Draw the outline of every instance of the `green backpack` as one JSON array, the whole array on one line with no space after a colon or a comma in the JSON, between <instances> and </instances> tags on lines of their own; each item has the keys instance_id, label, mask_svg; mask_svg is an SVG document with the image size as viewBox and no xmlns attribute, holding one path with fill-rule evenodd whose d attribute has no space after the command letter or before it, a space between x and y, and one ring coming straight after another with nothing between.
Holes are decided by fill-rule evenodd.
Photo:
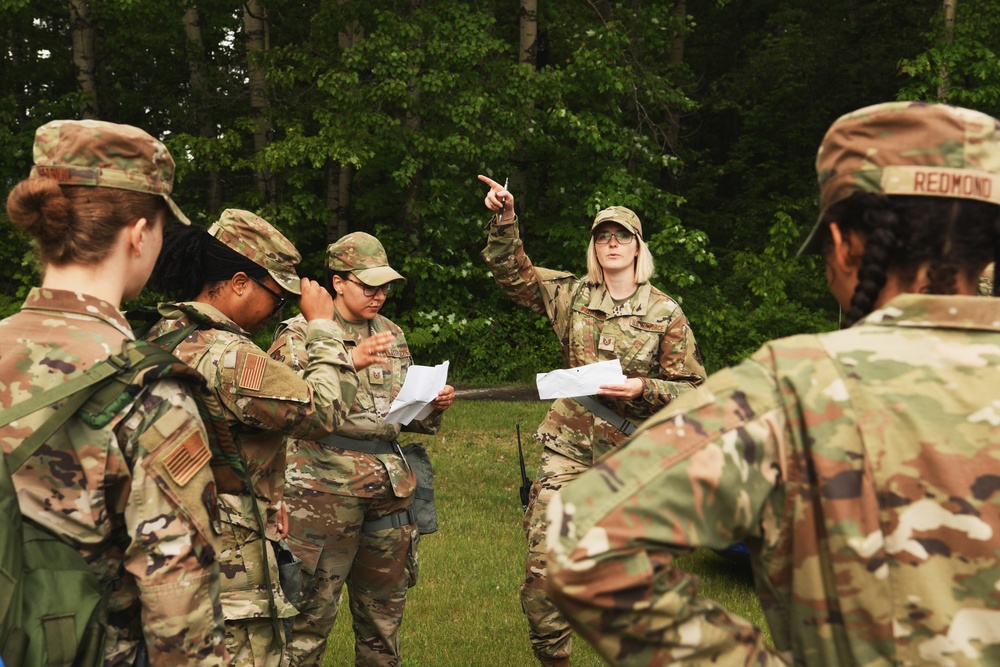
<instances>
[{"instance_id":1,"label":"green backpack","mask_svg":"<svg viewBox=\"0 0 1000 667\"><path fill-rule=\"evenodd\" d=\"M38 448L74 415L95 430L107 426L118 412L134 401L139 388L174 371L181 362L168 352L147 342L126 341L120 354L112 355L77 376L30 399L0 411L0 427L46 407L62 402L54 414L9 454L0 457L0 656L7 667L84 667L103 664L106 620L105 600L111 586L103 586L77 547L22 516L11 476ZM122 531L108 540L104 549L120 539L127 546L129 537Z\"/></svg>"}]
</instances>

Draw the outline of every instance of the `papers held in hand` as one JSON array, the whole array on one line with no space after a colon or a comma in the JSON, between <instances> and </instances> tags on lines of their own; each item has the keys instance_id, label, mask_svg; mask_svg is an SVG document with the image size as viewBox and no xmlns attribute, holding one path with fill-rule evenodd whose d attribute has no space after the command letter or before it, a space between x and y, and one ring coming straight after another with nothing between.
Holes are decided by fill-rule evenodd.
<instances>
[{"instance_id":1,"label":"papers held in hand","mask_svg":"<svg viewBox=\"0 0 1000 667\"><path fill-rule=\"evenodd\" d=\"M431 404L447 383L449 361L433 367L412 365L408 368L404 383L399 393L393 402L388 413L384 419L385 423L406 425L415 419L419 420L428 416L434 410Z\"/></svg>"},{"instance_id":2,"label":"papers held in hand","mask_svg":"<svg viewBox=\"0 0 1000 667\"><path fill-rule=\"evenodd\" d=\"M588 396L596 394L599 390L601 385L610 385L623 384L627 379L622 370L620 360L615 359L582 366L537 374L536 381L540 400L568 397Z\"/></svg>"}]
</instances>

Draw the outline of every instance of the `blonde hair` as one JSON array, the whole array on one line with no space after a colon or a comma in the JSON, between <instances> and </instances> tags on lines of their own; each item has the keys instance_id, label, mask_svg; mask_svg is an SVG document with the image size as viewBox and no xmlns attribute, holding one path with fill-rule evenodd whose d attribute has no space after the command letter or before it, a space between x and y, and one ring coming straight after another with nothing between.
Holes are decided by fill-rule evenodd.
<instances>
[{"instance_id":1,"label":"blonde hair","mask_svg":"<svg viewBox=\"0 0 1000 667\"><path fill-rule=\"evenodd\" d=\"M637 286L649 282L655 273L654 261L651 253L641 236L635 235L635 238L639 244L639 251L635 259L635 279ZM597 258L596 244L592 233L587 252L587 282L597 286L604 283L603 270Z\"/></svg>"}]
</instances>

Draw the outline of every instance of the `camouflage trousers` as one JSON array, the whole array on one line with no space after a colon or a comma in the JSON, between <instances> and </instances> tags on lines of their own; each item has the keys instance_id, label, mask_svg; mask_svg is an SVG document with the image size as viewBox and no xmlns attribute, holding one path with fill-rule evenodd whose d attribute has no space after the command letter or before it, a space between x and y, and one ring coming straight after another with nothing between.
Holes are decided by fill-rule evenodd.
<instances>
[{"instance_id":1,"label":"camouflage trousers","mask_svg":"<svg viewBox=\"0 0 1000 667\"><path fill-rule=\"evenodd\" d=\"M290 526L287 541L293 553L302 560L302 612L296 617L289 649L292 665L318 667L322 663L328 636L336 620L343 586L347 584L355 638L355 665L397 667L401 664L399 637L407 589L416 583L418 531L415 523L365 533L362 528L365 521L392 515L412 505L412 496L399 499L390 492L387 498L365 498L333 494L290 485L285 488L285 500L289 507Z\"/></svg>"},{"instance_id":2,"label":"camouflage trousers","mask_svg":"<svg viewBox=\"0 0 1000 667\"><path fill-rule=\"evenodd\" d=\"M263 539L258 531L251 527L257 523L251 512L238 511L237 507L251 501L249 497L226 496L220 504L222 512L222 548L219 555L222 605L225 622L225 644L234 667L284 667L288 660L280 647L284 642L272 645L274 626L271 619L270 598L267 588L263 564L266 549L267 567L279 618L290 618L298 612L285 597L280 587L276 554L271 539Z\"/></svg>"},{"instance_id":3,"label":"camouflage trousers","mask_svg":"<svg viewBox=\"0 0 1000 667\"><path fill-rule=\"evenodd\" d=\"M527 557L525 571L525 580L520 589L522 608L528 620L530 641L536 658L544 665L567 664L571 649L572 634L568 621L564 618L546 592L546 535L547 525L545 518L547 507L554 493L587 470L589 466L548 449L544 449L537 478L531 488L528 507L524 515L523 524L527 539Z\"/></svg>"}]
</instances>

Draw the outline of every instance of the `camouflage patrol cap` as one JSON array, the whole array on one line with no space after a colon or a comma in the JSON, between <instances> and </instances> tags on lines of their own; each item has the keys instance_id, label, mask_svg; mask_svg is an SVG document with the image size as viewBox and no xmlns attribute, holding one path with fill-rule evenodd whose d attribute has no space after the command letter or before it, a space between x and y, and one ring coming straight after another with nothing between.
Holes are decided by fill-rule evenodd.
<instances>
[{"instance_id":1,"label":"camouflage patrol cap","mask_svg":"<svg viewBox=\"0 0 1000 667\"><path fill-rule=\"evenodd\" d=\"M385 249L375 236L362 232L353 232L342 237L327 248L327 268L334 272L347 271L352 273L362 282L370 286L377 287L396 280L406 281L404 277L389 266Z\"/></svg>"},{"instance_id":2,"label":"camouflage patrol cap","mask_svg":"<svg viewBox=\"0 0 1000 667\"><path fill-rule=\"evenodd\" d=\"M819 148L816 163L820 192L820 221L831 206L857 192L965 198L1000 204L1000 121L986 114L964 108L919 102L892 102L870 106L842 116L830 126ZM818 221L800 250L799 255L818 252L821 246Z\"/></svg>"},{"instance_id":3,"label":"camouflage patrol cap","mask_svg":"<svg viewBox=\"0 0 1000 667\"><path fill-rule=\"evenodd\" d=\"M209 233L224 244L267 270L283 289L294 294L301 294L300 281L293 267L301 261L301 256L291 242L269 223L262 218L248 211L236 209L226 209L218 220L208 229Z\"/></svg>"},{"instance_id":4,"label":"camouflage patrol cap","mask_svg":"<svg viewBox=\"0 0 1000 667\"><path fill-rule=\"evenodd\" d=\"M642 239L642 229L640 220L636 213L626 207L616 206L603 209L599 212L595 218L591 228L592 232L600 224L606 222L613 222L622 226Z\"/></svg>"},{"instance_id":5,"label":"camouflage patrol cap","mask_svg":"<svg viewBox=\"0 0 1000 667\"><path fill-rule=\"evenodd\" d=\"M163 196L173 215L182 223L190 226L189 220L171 198L175 168L175 163L164 145L146 132L133 126L93 120L55 120L42 126L36 130L33 152L34 162L30 176L53 178L61 184L115 188Z\"/></svg>"}]
</instances>

